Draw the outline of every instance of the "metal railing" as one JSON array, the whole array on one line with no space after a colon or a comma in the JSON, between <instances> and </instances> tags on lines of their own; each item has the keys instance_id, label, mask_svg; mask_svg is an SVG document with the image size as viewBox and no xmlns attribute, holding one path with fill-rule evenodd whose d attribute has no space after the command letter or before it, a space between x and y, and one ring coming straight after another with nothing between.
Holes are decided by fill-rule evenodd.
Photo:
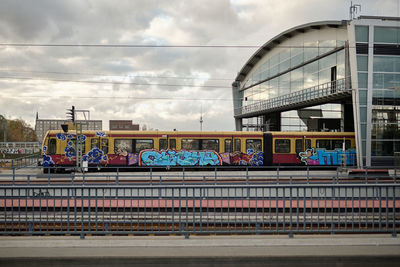
<instances>
[{"instance_id":1,"label":"metal railing","mask_svg":"<svg viewBox=\"0 0 400 267\"><path fill-rule=\"evenodd\" d=\"M61 235L65 234L78 235L82 238L88 234L100 235L155 234L161 235L170 234L183 235L187 237L192 234L287 234L291 236L298 233L317 234L358 233L390 233L395 237L400 227L400 184L263 184L259 185L68 185L0 185L0 235Z\"/></svg>"},{"instance_id":2,"label":"metal railing","mask_svg":"<svg viewBox=\"0 0 400 267\"><path fill-rule=\"evenodd\" d=\"M392 167L384 167L378 170L374 167L367 167L353 174L350 173L351 169L340 167L335 168L323 166L264 166L260 167L244 166L225 166L203 167L169 167L171 168L159 167L136 168L130 167L88 167L86 172L74 172L72 165L70 171L65 171L65 167L49 167L43 168L38 166L30 168L23 168L19 172L16 167L9 171L0 173L0 182L13 184L18 183L55 183L71 184L78 182L83 184L105 182L109 184L129 183L156 184L168 184L189 183L193 184L228 183L242 184L263 183L281 184L284 183L292 184L297 183L328 183L332 184L347 183L400 183L400 170Z\"/></svg>"},{"instance_id":3,"label":"metal railing","mask_svg":"<svg viewBox=\"0 0 400 267\"><path fill-rule=\"evenodd\" d=\"M181 183L202 184L220 183L230 184L234 183L239 184L268 183L273 184L295 184L326 183L330 184L351 183L400 183L400 170L392 167L367 167L352 174L352 168L317 166L264 166L260 167L244 166L185 167L169 167L171 168L159 167L136 168L130 167L88 167L86 172L75 172L72 165L70 170L66 172L65 167L49 167L43 168L39 166L33 167L24 167L19 171L16 166L7 172L3 170L0 174L0 183L13 184L20 183L62 183L66 185L75 183L88 184L100 183L115 184L123 183L146 184L177 184Z\"/></svg>"},{"instance_id":4,"label":"metal railing","mask_svg":"<svg viewBox=\"0 0 400 267\"><path fill-rule=\"evenodd\" d=\"M41 148L39 142L0 142L0 154L28 154L39 153Z\"/></svg>"},{"instance_id":5,"label":"metal railing","mask_svg":"<svg viewBox=\"0 0 400 267\"><path fill-rule=\"evenodd\" d=\"M312 103L317 100L322 100L328 97L339 97L343 95L350 95L352 91L349 78L345 78L322 84L309 88L299 91L266 100L259 101L259 102L241 107L234 110L234 116L249 115L253 113L264 112L270 112L278 110L283 110L298 105L303 106L306 102Z\"/></svg>"},{"instance_id":6,"label":"metal railing","mask_svg":"<svg viewBox=\"0 0 400 267\"><path fill-rule=\"evenodd\" d=\"M34 167L38 167L41 159L41 155L39 154L35 154L27 156L12 159L10 168L13 170L17 170L23 168Z\"/></svg>"}]
</instances>

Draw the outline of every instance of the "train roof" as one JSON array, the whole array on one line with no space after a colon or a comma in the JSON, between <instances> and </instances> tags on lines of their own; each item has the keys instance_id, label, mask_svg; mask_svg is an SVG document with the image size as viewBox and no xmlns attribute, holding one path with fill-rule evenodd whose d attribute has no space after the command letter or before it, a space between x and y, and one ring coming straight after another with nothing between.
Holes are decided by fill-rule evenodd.
<instances>
[{"instance_id":1,"label":"train roof","mask_svg":"<svg viewBox=\"0 0 400 267\"><path fill-rule=\"evenodd\" d=\"M354 132L294 132L276 131L266 132L254 131L250 132L240 131L125 131L101 131L87 130L83 130L82 133L90 135L95 135L98 133L104 133L107 135L164 135L184 135L209 136L222 135L227 136L231 135L238 136L261 136L265 133L269 133L273 135L286 136L311 136L315 135L322 136L354 136ZM49 130L46 135L53 135L59 133L63 133L63 130ZM76 130L71 130L67 133L76 134Z\"/></svg>"}]
</instances>

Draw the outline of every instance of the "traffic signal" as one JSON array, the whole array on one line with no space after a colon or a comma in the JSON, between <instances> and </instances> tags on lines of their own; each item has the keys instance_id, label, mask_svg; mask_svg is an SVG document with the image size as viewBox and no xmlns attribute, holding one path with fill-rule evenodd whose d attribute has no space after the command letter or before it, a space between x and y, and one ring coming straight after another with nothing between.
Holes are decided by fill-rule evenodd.
<instances>
[{"instance_id":1,"label":"traffic signal","mask_svg":"<svg viewBox=\"0 0 400 267\"><path fill-rule=\"evenodd\" d=\"M62 124L61 126L62 130L66 133L68 132L68 124Z\"/></svg>"},{"instance_id":2,"label":"traffic signal","mask_svg":"<svg viewBox=\"0 0 400 267\"><path fill-rule=\"evenodd\" d=\"M68 112L65 114L67 114L67 118L68 116L72 121L73 123L75 120L75 108L73 105L71 109L67 109Z\"/></svg>"}]
</instances>

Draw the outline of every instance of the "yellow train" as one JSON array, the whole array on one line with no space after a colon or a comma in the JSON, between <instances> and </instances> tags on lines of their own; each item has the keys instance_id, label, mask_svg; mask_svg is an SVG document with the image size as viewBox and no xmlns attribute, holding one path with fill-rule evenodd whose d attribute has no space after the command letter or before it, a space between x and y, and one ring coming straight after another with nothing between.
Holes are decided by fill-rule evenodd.
<instances>
[{"instance_id":1,"label":"yellow train","mask_svg":"<svg viewBox=\"0 0 400 267\"><path fill-rule=\"evenodd\" d=\"M267 166L276 165L339 165L343 163L347 165L355 165L355 146L354 133L347 132L197 132L155 131L83 131L82 135L77 135L75 131L64 132L60 131L48 131L43 141L43 166L61 166L65 167L74 165L76 160L76 146L80 145L82 149L82 159L90 165L117 166L202 166L235 165Z\"/></svg>"}]
</instances>

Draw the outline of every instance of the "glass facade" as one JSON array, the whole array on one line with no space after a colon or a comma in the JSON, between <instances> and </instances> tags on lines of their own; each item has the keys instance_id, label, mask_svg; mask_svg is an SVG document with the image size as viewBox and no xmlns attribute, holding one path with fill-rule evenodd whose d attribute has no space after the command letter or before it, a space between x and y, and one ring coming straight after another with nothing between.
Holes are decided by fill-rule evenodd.
<instances>
[{"instance_id":1,"label":"glass facade","mask_svg":"<svg viewBox=\"0 0 400 267\"><path fill-rule=\"evenodd\" d=\"M312 132L317 131L343 131L341 121L343 117L343 112L341 104L324 104L303 109L299 111L295 110L287 111L281 113L281 131L308 131Z\"/></svg>"},{"instance_id":2,"label":"glass facade","mask_svg":"<svg viewBox=\"0 0 400 267\"><path fill-rule=\"evenodd\" d=\"M297 131L355 131L357 148L357 160L360 167L364 164L368 166L393 164L397 156L400 163L400 18L386 17L361 17L357 19L334 25L324 24L307 24L283 33L263 46L246 64L236 78L233 87L236 130ZM336 89L339 82L350 94L335 98L334 92L327 96L325 100L308 98L308 92L315 92L325 87Z\"/></svg>"},{"instance_id":3,"label":"glass facade","mask_svg":"<svg viewBox=\"0 0 400 267\"><path fill-rule=\"evenodd\" d=\"M355 38L357 50L357 66L359 101L358 106L360 114L359 118L360 128L360 135L363 149L362 153L367 165L373 165L379 163L386 162L390 165L396 152L400 152L400 55L398 46L400 39L400 27L387 27L371 25L355 25ZM368 68L369 61L372 66L372 70ZM363 45L366 49L360 49ZM370 85L368 81L372 81Z\"/></svg>"},{"instance_id":4,"label":"glass facade","mask_svg":"<svg viewBox=\"0 0 400 267\"><path fill-rule=\"evenodd\" d=\"M400 152L400 62L400 55L394 55L392 49L388 49L385 55L373 55L373 77L372 100L372 121L371 144L371 156L388 156L393 157L395 152ZM374 45L385 44L399 44L400 36L400 28L390 27L380 27L374 26ZM395 48L399 49L396 45Z\"/></svg>"},{"instance_id":5,"label":"glass facade","mask_svg":"<svg viewBox=\"0 0 400 267\"><path fill-rule=\"evenodd\" d=\"M332 80L332 73L334 70L336 80L345 78L345 51L342 49L333 53L331 52L339 47L344 47L344 41L330 40L326 41L312 42L299 44L300 47L283 49L260 65L248 79L244 81L242 88L242 106L250 105L262 100L265 100L316 86L320 84L327 83ZM328 53L325 57L323 55Z\"/></svg>"}]
</instances>

